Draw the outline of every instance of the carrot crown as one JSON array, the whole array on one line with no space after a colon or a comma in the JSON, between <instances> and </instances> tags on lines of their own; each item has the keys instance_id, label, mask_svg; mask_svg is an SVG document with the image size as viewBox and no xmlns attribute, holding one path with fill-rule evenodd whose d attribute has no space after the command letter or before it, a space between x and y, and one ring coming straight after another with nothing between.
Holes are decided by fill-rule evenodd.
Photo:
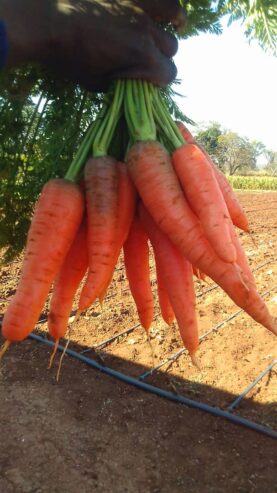
<instances>
[{"instance_id":1,"label":"carrot crown","mask_svg":"<svg viewBox=\"0 0 277 493\"><path fill-rule=\"evenodd\" d=\"M137 141L158 140L171 152L180 147L186 143L181 133L172 118L159 88L155 87L150 82L139 80L118 80L112 90L105 96L103 104L94 122L90 125L78 150L65 176L68 180L78 181L83 171L86 161L90 156L97 157L111 155L118 159L123 159L131 145Z\"/></svg>"}]
</instances>

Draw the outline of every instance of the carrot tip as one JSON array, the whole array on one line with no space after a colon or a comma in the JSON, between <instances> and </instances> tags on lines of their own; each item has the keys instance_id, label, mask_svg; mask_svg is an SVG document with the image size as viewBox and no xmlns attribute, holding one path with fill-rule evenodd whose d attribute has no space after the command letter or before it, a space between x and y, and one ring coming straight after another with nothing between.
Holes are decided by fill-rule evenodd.
<instances>
[{"instance_id":1,"label":"carrot tip","mask_svg":"<svg viewBox=\"0 0 277 493\"><path fill-rule=\"evenodd\" d=\"M256 249L257 247L257 245L253 236L253 234L249 229L247 232L249 235L253 244L255 247Z\"/></svg>"},{"instance_id":2,"label":"carrot tip","mask_svg":"<svg viewBox=\"0 0 277 493\"><path fill-rule=\"evenodd\" d=\"M54 347L51 355L50 356L48 367L48 369L51 369L57 350L59 342L59 339L56 339Z\"/></svg>"},{"instance_id":3,"label":"carrot tip","mask_svg":"<svg viewBox=\"0 0 277 493\"><path fill-rule=\"evenodd\" d=\"M277 336L277 318L273 318L272 321L272 323L270 327L268 327L271 332L275 335Z\"/></svg>"},{"instance_id":4,"label":"carrot tip","mask_svg":"<svg viewBox=\"0 0 277 493\"><path fill-rule=\"evenodd\" d=\"M202 370L200 362L196 356L195 353L190 353L190 356L192 364L200 371Z\"/></svg>"},{"instance_id":5,"label":"carrot tip","mask_svg":"<svg viewBox=\"0 0 277 493\"><path fill-rule=\"evenodd\" d=\"M68 339L66 344L64 348L60 359L57 373L56 378L57 383L59 380L61 369L63 359L68 347L69 343L70 343L70 339Z\"/></svg>"},{"instance_id":6,"label":"carrot tip","mask_svg":"<svg viewBox=\"0 0 277 493\"><path fill-rule=\"evenodd\" d=\"M148 342L150 348L152 361L152 367L156 366L155 365L155 356L152 343L151 342L150 335L149 331L146 331L147 342Z\"/></svg>"},{"instance_id":7,"label":"carrot tip","mask_svg":"<svg viewBox=\"0 0 277 493\"><path fill-rule=\"evenodd\" d=\"M11 344L11 341L7 340L6 340L0 349L0 360L1 360Z\"/></svg>"},{"instance_id":8,"label":"carrot tip","mask_svg":"<svg viewBox=\"0 0 277 493\"><path fill-rule=\"evenodd\" d=\"M244 280L243 276L243 272L239 266L239 265L235 263L233 264L239 276L240 280L242 284L246 290L248 292L249 292L249 288L247 284L246 285L246 280ZM248 278L247 279L248 281Z\"/></svg>"}]
</instances>

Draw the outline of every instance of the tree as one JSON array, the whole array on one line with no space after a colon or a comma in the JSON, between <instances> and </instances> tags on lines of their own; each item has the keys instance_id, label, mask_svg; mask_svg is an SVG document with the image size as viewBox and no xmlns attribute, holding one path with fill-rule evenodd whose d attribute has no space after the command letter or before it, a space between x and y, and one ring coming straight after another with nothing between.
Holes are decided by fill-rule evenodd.
<instances>
[{"instance_id":1,"label":"tree","mask_svg":"<svg viewBox=\"0 0 277 493\"><path fill-rule=\"evenodd\" d=\"M255 161L255 168L257 165L257 160L260 156L264 154L266 150L266 146L261 142L256 140L254 140L250 142L251 147L252 145L253 158Z\"/></svg>"},{"instance_id":2,"label":"tree","mask_svg":"<svg viewBox=\"0 0 277 493\"><path fill-rule=\"evenodd\" d=\"M266 150L265 154L267 158L267 163L265 167L265 170L273 176L277 176L277 152L275 151L270 150Z\"/></svg>"},{"instance_id":3,"label":"tree","mask_svg":"<svg viewBox=\"0 0 277 493\"><path fill-rule=\"evenodd\" d=\"M214 1L204 0L180 0L187 11L188 20L185 37L197 34L204 31L220 34L222 31L220 20L225 16L229 16L229 24L235 21L241 21L244 27L245 36L250 40L256 39L262 48L276 55L277 23L277 5L275 0L218 0Z\"/></svg>"},{"instance_id":4,"label":"tree","mask_svg":"<svg viewBox=\"0 0 277 493\"><path fill-rule=\"evenodd\" d=\"M221 168L229 174L231 175L235 174L239 170L256 169L257 159L257 143L254 145L246 138L240 136L234 132L228 131L218 137L218 141L217 156L220 168Z\"/></svg>"},{"instance_id":5,"label":"tree","mask_svg":"<svg viewBox=\"0 0 277 493\"><path fill-rule=\"evenodd\" d=\"M196 140L203 146L215 163L219 165L218 158L218 138L222 135L223 131L219 123L215 122L211 122L207 128L199 130L196 136Z\"/></svg>"}]
</instances>

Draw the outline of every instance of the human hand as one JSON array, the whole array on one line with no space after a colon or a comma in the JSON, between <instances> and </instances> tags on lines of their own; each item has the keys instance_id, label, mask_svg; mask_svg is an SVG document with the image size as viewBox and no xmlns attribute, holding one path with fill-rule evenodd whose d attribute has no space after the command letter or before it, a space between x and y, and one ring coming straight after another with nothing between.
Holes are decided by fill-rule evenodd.
<instances>
[{"instance_id":1,"label":"human hand","mask_svg":"<svg viewBox=\"0 0 277 493\"><path fill-rule=\"evenodd\" d=\"M165 32L158 24L171 23L179 28L184 22L184 15L177 0L39 0L0 0L0 15L6 22L11 47L10 56L10 64L15 64L32 61L39 62L51 68L57 73L74 81L91 90L105 90L115 78L139 78L148 80L157 85L166 85L176 77L176 67L171 59L177 51L177 41L175 37Z\"/></svg>"}]
</instances>

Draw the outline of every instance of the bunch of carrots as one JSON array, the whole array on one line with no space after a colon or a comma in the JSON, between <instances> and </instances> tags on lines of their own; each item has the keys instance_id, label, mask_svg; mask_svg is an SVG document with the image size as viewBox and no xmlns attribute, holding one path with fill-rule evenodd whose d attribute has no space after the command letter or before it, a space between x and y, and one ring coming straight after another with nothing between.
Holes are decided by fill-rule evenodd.
<instances>
[{"instance_id":1,"label":"bunch of carrots","mask_svg":"<svg viewBox=\"0 0 277 493\"><path fill-rule=\"evenodd\" d=\"M183 342L193 360L199 343L193 275L202 279L209 276L229 295L231 299L255 320L277 335L277 325L257 291L254 279L234 226L249 233L248 221L227 180L182 123L173 121L159 89L144 81L117 81L113 90L105 99L99 114L87 131L83 141L64 179L52 179L45 185L36 205L27 240L21 275L16 293L10 303L3 320L2 333L6 341L2 348L2 355L12 341L22 341L34 328L50 291L52 289L48 321L49 331L57 346L60 338L65 335L75 296L84 278L78 302L78 316L98 300L103 301L112 279L119 255L123 249L126 273L142 326L148 331L153 320L154 307L149 270L149 242L152 246L155 260L160 310L164 320L169 326L176 319Z\"/></svg>"}]
</instances>

